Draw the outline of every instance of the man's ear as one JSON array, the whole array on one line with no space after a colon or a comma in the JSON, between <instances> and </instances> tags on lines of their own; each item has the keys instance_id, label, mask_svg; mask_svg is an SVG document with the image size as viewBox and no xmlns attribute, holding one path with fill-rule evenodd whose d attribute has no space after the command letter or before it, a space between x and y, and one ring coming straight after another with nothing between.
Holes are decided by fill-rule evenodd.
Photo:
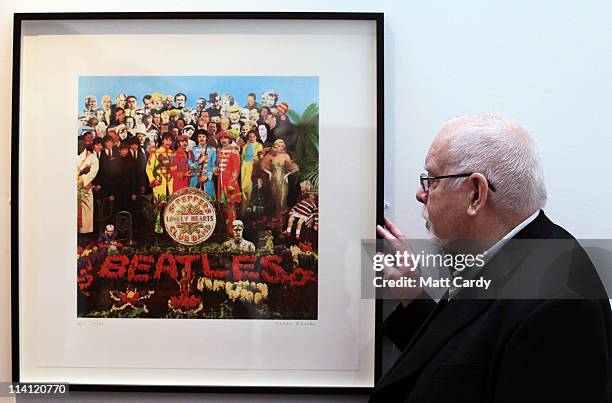
<instances>
[{"instance_id":1,"label":"man's ear","mask_svg":"<svg viewBox=\"0 0 612 403\"><path fill-rule=\"evenodd\" d=\"M488 186L486 178L482 174L478 173L474 173L468 178L469 192L468 194L469 200L467 211L468 216L472 217L477 215L477 214L486 204L488 196Z\"/></svg>"}]
</instances>

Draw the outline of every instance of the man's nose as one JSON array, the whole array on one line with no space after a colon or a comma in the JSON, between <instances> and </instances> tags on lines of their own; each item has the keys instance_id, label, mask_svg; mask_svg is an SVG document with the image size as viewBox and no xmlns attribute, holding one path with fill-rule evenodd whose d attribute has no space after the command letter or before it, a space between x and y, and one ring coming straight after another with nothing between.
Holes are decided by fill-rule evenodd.
<instances>
[{"instance_id":1,"label":"man's nose","mask_svg":"<svg viewBox=\"0 0 612 403\"><path fill-rule=\"evenodd\" d=\"M428 193L424 191L424 190L420 185L417 189L416 194L416 200L423 204L427 204Z\"/></svg>"}]
</instances>

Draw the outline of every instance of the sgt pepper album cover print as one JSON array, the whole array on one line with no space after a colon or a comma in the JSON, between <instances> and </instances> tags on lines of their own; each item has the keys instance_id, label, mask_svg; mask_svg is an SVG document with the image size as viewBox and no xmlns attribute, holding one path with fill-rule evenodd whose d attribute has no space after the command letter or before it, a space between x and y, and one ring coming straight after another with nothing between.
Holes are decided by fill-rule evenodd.
<instances>
[{"instance_id":1,"label":"sgt pepper album cover print","mask_svg":"<svg viewBox=\"0 0 612 403\"><path fill-rule=\"evenodd\" d=\"M318 261L319 111L319 77L112 77L88 76L79 78L77 145L77 317L116 318L285 319L317 320Z\"/></svg>"}]
</instances>

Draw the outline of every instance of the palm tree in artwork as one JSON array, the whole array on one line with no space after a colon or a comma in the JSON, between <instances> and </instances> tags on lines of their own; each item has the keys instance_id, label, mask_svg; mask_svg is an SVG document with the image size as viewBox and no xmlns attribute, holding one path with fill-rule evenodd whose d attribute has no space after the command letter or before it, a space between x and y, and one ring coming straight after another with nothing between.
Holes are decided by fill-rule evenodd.
<instances>
[{"instance_id":1,"label":"palm tree in artwork","mask_svg":"<svg viewBox=\"0 0 612 403\"><path fill-rule=\"evenodd\" d=\"M301 180L308 180L317 190L319 185L319 109L317 103L311 103L304 111L301 115L289 108L286 113L289 118L293 123L292 134L286 137L286 144L288 149L293 150L293 158L300 168L300 173Z\"/></svg>"}]
</instances>

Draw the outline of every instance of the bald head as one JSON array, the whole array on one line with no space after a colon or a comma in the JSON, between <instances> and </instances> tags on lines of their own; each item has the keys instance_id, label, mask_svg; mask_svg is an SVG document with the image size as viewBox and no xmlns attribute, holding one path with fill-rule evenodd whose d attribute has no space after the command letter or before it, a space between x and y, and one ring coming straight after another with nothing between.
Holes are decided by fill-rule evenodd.
<instances>
[{"instance_id":1,"label":"bald head","mask_svg":"<svg viewBox=\"0 0 612 403\"><path fill-rule=\"evenodd\" d=\"M451 119L446 122L437 137L448 141L452 139L468 135L474 133L480 136L492 136L489 140L496 140L492 137L503 137L515 142L525 144L533 144L533 141L525 129L516 122L508 118L495 114L478 114L476 115L467 115Z\"/></svg>"},{"instance_id":2,"label":"bald head","mask_svg":"<svg viewBox=\"0 0 612 403\"><path fill-rule=\"evenodd\" d=\"M456 118L446 122L433 141L425 160L426 176L416 193L417 200L423 204L427 228L437 237L443 239L478 239L497 240L521 222L544 206L547 198L541 166L531 137L521 126L509 119L496 115L484 114Z\"/></svg>"},{"instance_id":3,"label":"bald head","mask_svg":"<svg viewBox=\"0 0 612 403\"><path fill-rule=\"evenodd\" d=\"M489 201L502 212L521 215L530 214L543 207L546 202L546 192L542 168L532 138L522 126L508 118L493 114L480 114L455 118L446 122L432 144L431 151L442 156L438 160L445 172L461 173L474 172L482 174L495 188L496 192L491 192ZM460 182L460 178L450 182L457 186Z\"/></svg>"}]
</instances>

